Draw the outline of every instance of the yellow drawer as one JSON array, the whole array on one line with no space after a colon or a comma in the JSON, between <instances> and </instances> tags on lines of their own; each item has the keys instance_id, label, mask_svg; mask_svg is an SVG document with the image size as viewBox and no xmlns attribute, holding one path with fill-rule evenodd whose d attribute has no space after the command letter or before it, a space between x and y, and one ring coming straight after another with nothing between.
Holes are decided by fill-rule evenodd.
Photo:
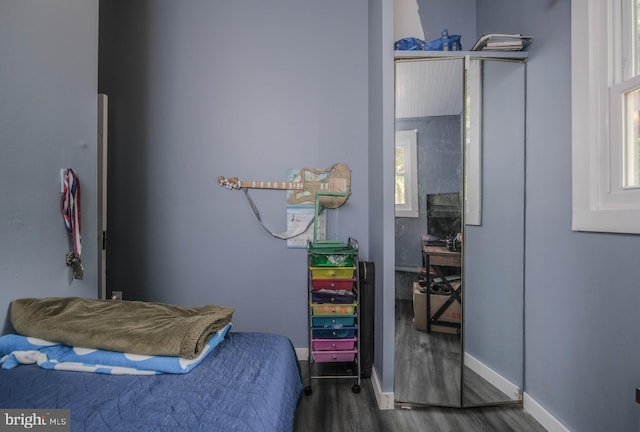
<instances>
[{"instance_id":1,"label":"yellow drawer","mask_svg":"<svg viewBox=\"0 0 640 432\"><path fill-rule=\"evenodd\" d=\"M355 273L355 266L347 267L315 267L311 266L310 269L312 274L312 278L319 279L330 279L337 278L342 279L349 278L353 278Z\"/></svg>"}]
</instances>

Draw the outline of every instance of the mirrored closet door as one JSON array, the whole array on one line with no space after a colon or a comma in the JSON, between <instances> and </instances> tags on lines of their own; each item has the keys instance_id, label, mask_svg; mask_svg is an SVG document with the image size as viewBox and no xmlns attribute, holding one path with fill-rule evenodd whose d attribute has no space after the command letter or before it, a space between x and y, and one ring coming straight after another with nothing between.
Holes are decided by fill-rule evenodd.
<instances>
[{"instance_id":1,"label":"mirrored closet door","mask_svg":"<svg viewBox=\"0 0 640 432\"><path fill-rule=\"evenodd\" d=\"M405 58L396 60L396 312L395 397L397 403L462 407L514 402L520 400L523 374L524 152L524 125L525 63L515 58L499 59L487 57L452 56L433 58Z\"/></svg>"}]
</instances>

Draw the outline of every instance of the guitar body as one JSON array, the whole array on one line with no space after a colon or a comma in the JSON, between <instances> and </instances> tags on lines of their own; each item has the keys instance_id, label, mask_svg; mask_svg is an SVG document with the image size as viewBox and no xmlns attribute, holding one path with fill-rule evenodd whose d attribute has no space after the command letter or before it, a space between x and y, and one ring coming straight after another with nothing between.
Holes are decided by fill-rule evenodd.
<instances>
[{"instance_id":1,"label":"guitar body","mask_svg":"<svg viewBox=\"0 0 640 432\"><path fill-rule=\"evenodd\" d=\"M300 180L303 185L303 190L293 190L288 199L288 204L315 203L316 193L321 192L319 199L320 204L326 208L334 209L343 205L346 201L350 192L350 179L351 173L349 167L345 164L341 163L337 163L325 170L319 170L311 168L302 168L300 172ZM337 193L341 195L323 195L322 192L331 193Z\"/></svg>"},{"instance_id":2,"label":"guitar body","mask_svg":"<svg viewBox=\"0 0 640 432\"><path fill-rule=\"evenodd\" d=\"M320 205L325 208L335 209L343 205L346 201L350 193L351 171L345 163L337 163L324 170L320 170L312 168L301 168L300 173L300 181L294 182L239 181L235 178L218 177L218 181L221 186L231 189L251 188L272 189L290 190L291 192L287 200L289 204L315 204L315 199L318 194Z\"/></svg>"}]
</instances>

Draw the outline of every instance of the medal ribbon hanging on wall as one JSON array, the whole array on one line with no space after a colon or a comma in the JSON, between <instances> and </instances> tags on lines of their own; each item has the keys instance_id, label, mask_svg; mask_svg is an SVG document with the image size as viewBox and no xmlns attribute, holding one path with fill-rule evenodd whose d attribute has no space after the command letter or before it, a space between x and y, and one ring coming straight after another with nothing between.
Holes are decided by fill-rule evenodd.
<instances>
[{"instance_id":1,"label":"medal ribbon hanging on wall","mask_svg":"<svg viewBox=\"0 0 640 432\"><path fill-rule=\"evenodd\" d=\"M72 251L66 254L66 265L73 268L72 269L74 279L83 279L83 268L81 260L82 245L81 242L81 189L79 180L73 169L70 168L64 171L61 205L62 214L72 247Z\"/></svg>"}]
</instances>

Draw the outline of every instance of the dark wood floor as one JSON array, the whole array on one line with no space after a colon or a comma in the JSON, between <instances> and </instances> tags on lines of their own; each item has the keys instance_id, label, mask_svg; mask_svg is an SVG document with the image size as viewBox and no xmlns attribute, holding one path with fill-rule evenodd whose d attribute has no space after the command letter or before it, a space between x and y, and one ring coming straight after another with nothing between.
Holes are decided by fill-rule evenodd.
<instances>
[{"instance_id":1,"label":"dark wood floor","mask_svg":"<svg viewBox=\"0 0 640 432\"><path fill-rule=\"evenodd\" d=\"M395 362L396 368L394 389L396 401L421 404L448 406L461 406L461 344L459 335L435 332L429 333L415 329L413 321L413 306L411 301L396 299L395 346ZM467 367L463 367L464 375L462 382L464 386L464 406L483 405L499 402L507 402L511 399Z\"/></svg>"},{"instance_id":2,"label":"dark wood floor","mask_svg":"<svg viewBox=\"0 0 640 432\"><path fill-rule=\"evenodd\" d=\"M542 432L546 430L518 405L509 405L475 408L409 407L404 404L397 404L394 410L379 410L370 380L365 378L361 382L361 392L357 394L351 391L356 379L314 379L311 383L313 392L309 395L303 395L295 416L294 432L349 432L363 431L368 432L385 431L472 432ZM410 300L397 303L396 319L403 315L404 322L396 322L396 331L400 332L400 341L412 346L405 338L418 336L409 329L413 313ZM424 349L432 343L435 349L436 344L453 358L457 354L451 342L455 339L454 335L436 336L430 341L421 341L420 356L425 356ZM396 388L396 400L415 398L416 385L410 385L411 377L396 370L396 379L407 381L404 390ZM472 402L479 402L478 398L493 397L485 393L481 385L474 383L475 391L465 390L465 401L473 398ZM308 362L300 362L305 386L309 383ZM464 382L471 382L481 378L472 376L470 371L465 371ZM398 349L395 356L405 357L413 355ZM440 373L449 366L442 362ZM451 371L450 375L455 376L456 372Z\"/></svg>"},{"instance_id":3,"label":"dark wood floor","mask_svg":"<svg viewBox=\"0 0 640 432\"><path fill-rule=\"evenodd\" d=\"M416 330L413 321L413 305L411 301L401 300L396 300L395 319L395 360L396 368L394 389L396 401L441 405L460 406L461 360L461 348L460 337L456 334L450 334L434 332L429 334L423 331Z\"/></svg>"},{"instance_id":4,"label":"dark wood floor","mask_svg":"<svg viewBox=\"0 0 640 432\"><path fill-rule=\"evenodd\" d=\"M366 432L387 431L472 432L545 432L544 428L519 406L504 406L477 408L445 408L433 407L404 409L399 407L393 410L379 410L370 380L365 378L361 382L361 392L357 394L352 392L352 386L355 380L347 379L325 379L312 381L312 395L303 395L294 420L294 432L340 432L361 431ZM304 384L308 384L308 362L301 362Z\"/></svg>"}]
</instances>

